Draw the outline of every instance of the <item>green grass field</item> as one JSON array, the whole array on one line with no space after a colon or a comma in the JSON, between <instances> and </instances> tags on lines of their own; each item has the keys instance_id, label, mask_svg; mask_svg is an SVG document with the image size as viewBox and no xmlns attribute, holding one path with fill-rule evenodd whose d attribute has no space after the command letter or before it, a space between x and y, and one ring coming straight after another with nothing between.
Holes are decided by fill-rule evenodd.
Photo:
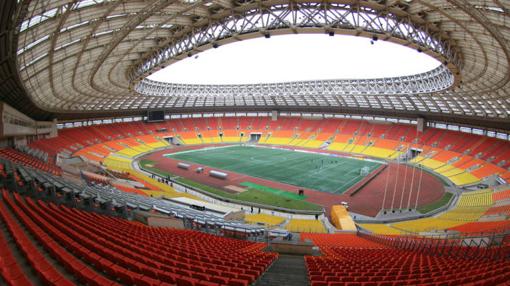
<instances>
[{"instance_id":1,"label":"green grass field","mask_svg":"<svg viewBox=\"0 0 510 286\"><path fill-rule=\"evenodd\" d=\"M427 205L422 206L418 208L418 211L423 214L425 214L432 211L437 209L447 204L450 200L453 195L452 193L446 192L445 192L441 198L440 200L434 202Z\"/></svg>"},{"instance_id":2,"label":"green grass field","mask_svg":"<svg viewBox=\"0 0 510 286\"><path fill-rule=\"evenodd\" d=\"M232 199L242 201L296 210L321 211L322 207L316 204L304 201L304 197L298 196L298 195L248 182L243 183L247 189L245 192L239 193L230 193L218 188L210 186L185 178L176 176L176 175L166 171L165 172L153 166L157 163L149 160L142 160L138 163L142 168L155 174L165 177L169 176L179 183L187 185L196 189L228 199Z\"/></svg>"},{"instance_id":3,"label":"green grass field","mask_svg":"<svg viewBox=\"0 0 510 286\"><path fill-rule=\"evenodd\" d=\"M279 196L285 197L289 199L299 200L303 200L307 198L307 196L301 196L297 193L293 193L277 189L262 185L257 184L250 182L243 182L239 185L249 188L261 191Z\"/></svg>"},{"instance_id":4,"label":"green grass field","mask_svg":"<svg viewBox=\"0 0 510 286\"><path fill-rule=\"evenodd\" d=\"M270 193L253 188L249 188L244 192L236 194L226 192L218 188L213 187L181 177L176 181L209 193L215 194L227 199L232 199L266 205L280 207L288 209L297 210L319 211L323 209L321 206L299 199L293 199L278 194Z\"/></svg>"},{"instance_id":5,"label":"green grass field","mask_svg":"<svg viewBox=\"0 0 510 286\"><path fill-rule=\"evenodd\" d=\"M332 193L341 194L362 179L366 175L360 175L360 168L369 167L369 173L379 167L379 163L354 159L277 149L248 146L230 146L225 147L186 151L166 155L166 157L235 172L251 176L284 183L306 188Z\"/></svg>"}]
</instances>

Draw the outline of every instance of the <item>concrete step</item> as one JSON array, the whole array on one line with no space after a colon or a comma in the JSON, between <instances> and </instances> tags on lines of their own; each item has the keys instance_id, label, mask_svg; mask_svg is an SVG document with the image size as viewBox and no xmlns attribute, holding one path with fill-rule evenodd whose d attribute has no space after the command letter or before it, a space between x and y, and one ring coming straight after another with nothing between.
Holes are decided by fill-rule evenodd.
<instances>
[{"instance_id":1,"label":"concrete step","mask_svg":"<svg viewBox=\"0 0 510 286\"><path fill-rule=\"evenodd\" d=\"M309 280L308 280L305 262L303 256L287 255L280 255L279 257L266 272L255 284L257 286L305 286L309 285Z\"/></svg>"}]
</instances>

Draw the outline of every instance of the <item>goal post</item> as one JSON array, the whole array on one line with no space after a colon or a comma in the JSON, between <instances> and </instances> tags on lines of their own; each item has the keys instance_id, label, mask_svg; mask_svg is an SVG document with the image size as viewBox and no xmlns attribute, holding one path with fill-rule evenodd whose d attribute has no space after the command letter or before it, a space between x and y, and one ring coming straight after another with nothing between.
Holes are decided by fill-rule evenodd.
<instances>
[{"instance_id":1,"label":"goal post","mask_svg":"<svg viewBox=\"0 0 510 286\"><path fill-rule=\"evenodd\" d=\"M365 176L369 174L370 172L370 168L367 166L365 166L361 168L360 171L360 175Z\"/></svg>"}]
</instances>

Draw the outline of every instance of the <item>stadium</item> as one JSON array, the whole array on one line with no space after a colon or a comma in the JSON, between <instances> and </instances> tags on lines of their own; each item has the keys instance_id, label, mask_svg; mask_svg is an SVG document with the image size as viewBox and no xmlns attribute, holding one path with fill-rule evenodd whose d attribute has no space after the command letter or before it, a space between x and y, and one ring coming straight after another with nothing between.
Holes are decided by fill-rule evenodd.
<instances>
[{"instance_id":1,"label":"stadium","mask_svg":"<svg viewBox=\"0 0 510 286\"><path fill-rule=\"evenodd\" d=\"M82 285L275 286L510 285L510 3L505 0L353 0L324 1L172 0L0 0L0 102L1 108L0 189L0 285ZM267 43L290 36L301 38L310 35L325 39L353 38L362 40L375 51L386 42L434 61L435 66L413 74L282 81L215 83L160 81L154 76L186 62L196 67L200 57L244 43L245 59L261 51L246 49L260 39ZM206 77L224 76L220 61ZM267 72L280 69L266 58ZM361 71L363 75L376 68L375 63ZM295 58L294 70L299 70L301 58ZM246 80L245 70L233 70ZM396 64L406 60L402 58L389 59ZM332 65L327 59L319 65Z\"/></svg>"}]
</instances>

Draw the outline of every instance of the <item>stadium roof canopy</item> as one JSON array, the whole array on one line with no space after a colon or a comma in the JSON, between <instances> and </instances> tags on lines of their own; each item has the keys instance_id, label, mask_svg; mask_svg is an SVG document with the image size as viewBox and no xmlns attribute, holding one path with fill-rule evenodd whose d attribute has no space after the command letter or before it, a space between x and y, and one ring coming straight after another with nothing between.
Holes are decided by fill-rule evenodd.
<instances>
[{"instance_id":1,"label":"stadium roof canopy","mask_svg":"<svg viewBox=\"0 0 510 286\"><path fill-rule=\"evenodd\" d=\"M6 102L37 119L72 119L119 115L138 115L149 109L164 109L169 112L271 110L340 112L389 116L422 117L432 120L456 122L510 130L510 23L510 2L501 0L404 0L270 1L230 0L19 0L2 2L0 29L0 92ZM402 77L360 80L337 80L241 85L191 85L154 82L145 78L150 74L183 58L195 55L201 51L245 39L292 33L348 34L398 43L428 54L441 62L441 66L426 73Z\"/></svg>"}]
</instances>

